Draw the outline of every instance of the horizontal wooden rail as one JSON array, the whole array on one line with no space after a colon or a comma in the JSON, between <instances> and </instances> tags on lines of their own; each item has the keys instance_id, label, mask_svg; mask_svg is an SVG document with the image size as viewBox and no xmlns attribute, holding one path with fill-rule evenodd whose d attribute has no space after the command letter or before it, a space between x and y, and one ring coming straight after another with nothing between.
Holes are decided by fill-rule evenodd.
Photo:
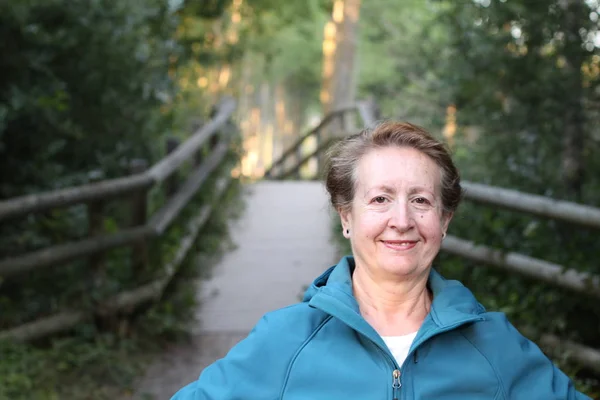
<instances>
[{"instance_id":1,"label":"horizontal wooden rail","mask_svg":"<svg viewBox=\"0 0 600 400\"><path fill-rule=\"evenodd\" d=\"M501 188L470 182L462 182L461 184L465 190L465 199L479 203L499 206L511 210L523 212L538 216L551 218L586 226L596 228L600 228L600 209L571 202L556 200L542 196L523 193L518 191Z\"/></svg>"},{"instance_id":2,"label":"horizontal wooden rail","mask_svg":"<svg viewBox=\"0 0 600 400\"><path fill-rule=\"evenodd\" d=\"M83 311L72 311L66 311L47 317L0 332L0 340L4 340L11 339L19 341L28 341L37 339L51 335L72 328L92 316Z\"/></svg>"},{"instance_id":3,"label":"horizontal wooden rail","mask_svg":"<svg viewBox=\"0 0 600 400\"><path fill-rule=\"evenodd\" d=\"M264 176L268 178L273 176L271 176L275 168L279 167L288 157L295 153L305 140L309 137L314 135L320 131L335 118L348 112L357 111L357 105L353 105L335 110L328 114L320 121L318 125L313 128L308 132L296 140L268 169L265 173Z\"/></svg>"},{"instance_id":4,"label":"horizontal wooden rail","mask_svg":"<svg viewBox=\"0 0 600 400\"><path fill-rule=\"evenodd\" d=\"M153 183L152 178L144 174L139 174L120 178L103 181L97 183L89 184L43 193L12 198L8 200L0 201L0 221L9 218L21 216L29 213L45 211L51 209L73 205L99 199L109 199L150 187Z\"/></svg>"},{"instance_id":5,"label":"horizontal wooden rail","mask_svg":"<svg viewBox=\"0 0 600 400\"><path fill-rule=\"evenodd\" d=\"M209 158L193 173L189 177L186 182L173 198L150 219L149 224L152 227L154 235L161 235L173 221L210 175L224 158L228 149L228 143L225 142L218 145L212 152Z\"/></svg>"},{"instance_id":6,"label":"horizontal wooden rail","mask_svg":"<svg viewBox=\"0 0 600 400\"><path fill-rule=\"evenodd\" d=\"M591 297L600 298L600 277L571 269L552 263L516 253L498 250L453 236L447 235L442 244L442 250L468 259L533 278L546 283Z\"/></svg>"},{"instance_id":7,"label":"horizontal wooden rail","mask_svg":"<svg viewBox=\"0 0 600 400\"><path fill-rule=\"evenodd\" d=\"M233 112L235 108L235 101L232 99L227 99L221 104L215 117L206 125L200 129L181 146L148 170L147 175L151 177L155 182L162 182L168 177L185 162L193 158L202 145L208 141L219 129L227 120Z\"/></svg>"},{"instance_id":8,"label":"horizontal wooden rail","mask_svg":"<svg viewBox=\"0 0 600 400\"><path fill-rule=\"evenodd\" d=\"M60 207L64 207L94 200L103 200L138 191L149 187L156 183L161 182L168 177L184 162L194 157L199 148L217 132L232 114L235 107L235 100L227 99L220 105L214 118L206 125L200 129L178 149L167 156L147 171L143 173L122 178L113 179L95 183L43 193L18 197L0 202L0 221L34 212L39 212Z\"/></svg>"},{"instance_id":9,"label":"horizontal wooden rail","mask_svg":"<svg viewBox=\"0 0 600 400\"><path fill-rule=\"evenodd\" d=\"M209 158L192 173L180 191L161 208L150 220L146 225L122 230L111 235L89 238L76 242L50 247L21 256L0 260L0 276L7 277L37 269L45 268L86 256L95 254L134 243L142 240L161 235L176 217L189 200L197 191L219 164L225 156L228 144L220 143Z\"/></svg>"},{"instance_id":10,"label":"horizontal wooden rail","mask_svg":"<svg viewBox=\"0 0 600 400\"><path fill-rule=\"evenodd\" d=\"M0 276L7 277L55 265L59 263L64 263L79 258L92 255L118 247L128 245L147 238L151 236L153 229L149 226L142 226L123 230L114 234L107 236L89 238L75 242L49 247L20 256L5 259L0 261Z\"/></svg>"},{"instance_id":11,"label":"horizontal wooden rail","mask_svg":"<svg viewBox=\"0 0 600 400\"><path fill-rule=\"evenodd\" d=\"M12 339L18 341L30 341L71 329L83 321L92 318L94 314L106 315L118 312L128 312L136 306L160 297L190 250L199 232L209 218L214 205L223 194L231 181L231 177L227 174L217 182L212 204L205 204L188 225L188 230L172 260L163 267L163 277L133 290L122 292L102 303L93 311L72 310L63 312L28 323L0 332L0 340Z\"/></svg>"},{"instance_id":12,"label":"horizontal wooden rail","mask_svg":"<svg viewBox=\"0 0 600 400\"><path fill-rule=\"evenodd\" d=\"M594 298L600 298L600 277L566 268L562 266L516 253L505 252L448 235L441 246L443 251L485 264L497 267L503 270L513 272L565 289ZM581 365L600 374L600 350L579 344L572 341L563 339L551 334L536 335L531 329L525 328L522 333L536 342L543 348L551 352L564 355Z\"/></svg>"},{"instance_id":13,"label":"horizontal wooden rail","mask_svg":"<svg viewBox=\"0 0 600 400\"><path fill-rule=\"evenodd\" d=\"M279 174L278 177L280 179L285 179L297 173L304 164L314 157L321 153L328 148L334 143L340 139L335 137L322 143L312 152L308 154L291 168Z\"/></svg>"},{"instance_id":14,"label":"horizontal wooden rail","mask_svg":"<svg viewBox=\"0 0 600 400\"><path fill-rule=\"evenodd\" d=\"M542 349L548 349L556 354L576 361L578 364L596 372L596 373L600 373L600 351L596 349L585 346L569 340L562 339L554 335L548 334L543 334L537 341Z\"/></svg>"}]
</instances>

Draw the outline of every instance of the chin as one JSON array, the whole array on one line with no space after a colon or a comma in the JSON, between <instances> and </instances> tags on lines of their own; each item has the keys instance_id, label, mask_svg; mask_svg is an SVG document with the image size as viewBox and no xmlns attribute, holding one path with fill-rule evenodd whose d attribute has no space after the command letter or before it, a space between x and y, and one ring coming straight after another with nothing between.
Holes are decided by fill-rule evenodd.
<instances>
[{"instance_id":1,"label":"chin","mask_svg":"<svg viewBox=\"0 0 600 400\"><path fill-rule=\"evenodd\" d=\"M390 260L386 260L380 264L382 269L386 271L395 275L401 276L405 276L413 274L418 270L418 266L413 263L401 262Z\"/></svg>"}]
</instances>

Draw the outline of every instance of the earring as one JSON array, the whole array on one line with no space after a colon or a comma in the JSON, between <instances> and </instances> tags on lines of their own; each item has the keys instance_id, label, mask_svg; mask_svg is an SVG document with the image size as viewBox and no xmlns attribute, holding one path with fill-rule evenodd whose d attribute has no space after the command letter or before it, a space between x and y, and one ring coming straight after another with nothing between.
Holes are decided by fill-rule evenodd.
<instances>
[{"instance_id":1,"label":"earring","mask_svg":"<svg viewBox=\"0 0 600 400\"><path fill-rule=\"evenodd\" d=\"M346 229L346 234L349 234L350 231L348 230L350 229Z\"/></svg>"},{"instance_id":2,"label":"earring","mask_svg":"<svg viewBox=\"0 0 600 400\"><path fill-rule=\"evenodd\" d=\"M442 239L445 239L446 235L446 232L443 232L442 237Z\"/></svg>"}]
</instances>

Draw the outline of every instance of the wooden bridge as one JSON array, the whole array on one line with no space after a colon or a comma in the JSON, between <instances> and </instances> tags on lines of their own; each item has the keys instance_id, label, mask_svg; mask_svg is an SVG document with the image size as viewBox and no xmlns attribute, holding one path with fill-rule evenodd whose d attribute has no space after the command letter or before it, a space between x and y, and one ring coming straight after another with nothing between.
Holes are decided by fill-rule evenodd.
<instances>
[{"instance_id":1,"label":"wooden bridge","mask_svg":"<svg viewBox=\"0 0 600 400\"><path fill-rule=\"evenodd\" d=\"M131 287L100 299L92 299L87 306L56 310L54 314L0 331L0 340L31 341L66 331L85 321L106 319L113 315L127 315L145 303L158 301L185 258L193 249L193 244L231 180L232 165L226 157L233 138L231 116L236 104L229 98L220 104L213 119L180 145L171 144L165 158L149 168L143 160L133 161L129 176L51 192L0 201L0 222L79 205L86 208L88 216L88 237L0 260L0 275L5 283L18 276L56 268L74 260L85 260L89 269L88 288L101 288L107 277L105 254L112 249L130 247L133 276L139 277ZM193 342L174 349L149 367L134 396L141 399L148 394L158 399L168 398L176 389L197 378L203 367L225 354L232 345L242 338L265 312L296 302L307 284L341 256L331 236L333 215L321 183L311 179L301 180L300 168L312 159L322 160L323 151L339 138L353 132L352 126L368 126L376 122L367 104L360 103L336 111L324 117L320 124L297 140L266 173L264 180L243 185L246 210L241 218L231 223L232 237L237 247L225 255L208 279L198 281L199 306L196 321L192 323ZM489 266L529 277L597 301L600 296L600 277L516 253L479 245L459 237L447 236L442 250ZM465 181L466 197L469 201L594 228L600 228L600 209ZM163 235L183 215L186 223L184 238L156 272L147 275L152 240ZM600 373L600 351L546 333L536 339L545 349L561 348L580 364ZM124 228L107 233L102 221L109 202L118 202L131 208ZM191 215L185 214L188 205L202 191L208 191L201 206ZM304 141L316 139L317 147L307 154L302 152ZM151 207L156 196L162 199L158 206Z\"/></svg>"}]
</instances>

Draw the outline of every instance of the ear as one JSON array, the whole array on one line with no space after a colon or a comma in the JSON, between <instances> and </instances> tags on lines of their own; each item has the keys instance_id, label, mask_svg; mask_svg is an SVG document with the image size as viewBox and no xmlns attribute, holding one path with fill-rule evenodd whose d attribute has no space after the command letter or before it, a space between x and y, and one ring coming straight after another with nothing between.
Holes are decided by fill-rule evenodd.
<instances>
[{"instance_id":1,"label":"ear","mask_svg":"<svg viewBox=\"0 0 600 400\"><path fill-rule=\"evenodd\" d=\"M453 216L453 212L447 212L449 213L444 213L442 216L442 232L447 232L448 227L451 220Z\"/></svg>"},{"instance_id":2,"label":"ear","mask_svg":"<svg viewBox=\"0 0 600 400\"><path fill-rule=\"evenodd\" d=\"M337 210L340 217L341 224L344 231L348 229L350 229L352 220L351 214L350 210L346 209L340 208Z\"/></svg>"}]
</instances>

